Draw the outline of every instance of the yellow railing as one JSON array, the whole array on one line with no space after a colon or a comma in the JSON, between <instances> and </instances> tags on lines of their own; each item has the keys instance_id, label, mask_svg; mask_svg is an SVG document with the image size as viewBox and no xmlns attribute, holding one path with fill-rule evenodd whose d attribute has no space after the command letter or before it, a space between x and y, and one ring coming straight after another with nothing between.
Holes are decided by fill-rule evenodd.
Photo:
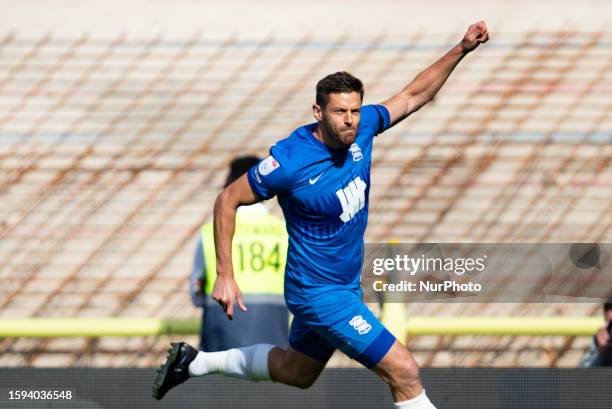
<instances>
[{"instance_id":1,"label":"yellow railing","mask_svg":"<svg viewBox=\"0 0 612 409\"><path fill-rule=\"evenodd\" d=\"M414 336L419 335L499 335L520 336L518 335L539 336L557 335L562 336L584 336L593 335L603 323L603 319L599 317L467 317L463 316L455 317L417 317L405 318L404 304L388 303L384 307L382 317L383 324L398 338L402 339L401 334Z\"/></svg>"},{"instance_id":2,"label":"yellow railing","mask_svg":"<svg viewBox=\"0 0 612 409\"><path fill-rule=\"evenodd\" d=\"M0 337L33 337L37 338L46 337L90 337L113 336L146 336L169 335L186 335L199 333L199 319L161 319L111 318L37 318L35 319L0 319Z\"/></svg>"},{"instance_id":3,"label":"yellow railing","mask_svg":"<svg viewBox=\"0 0 612 409\"><path fill-rule=\"evenodd\" d=\"M404 318L403 304L386 304L382 320L389 330L401 339L403 334L412 336L425 335L517 335L540 336L550 335L573 336L586 336L594 334L603 321L597 317L418 317ZM0 338L21 337L82 337L127 336L190 335L199 334L199 319L165 319L105 318L39 318L35 319L0 319Z\"/></svg>"}]
</instances>

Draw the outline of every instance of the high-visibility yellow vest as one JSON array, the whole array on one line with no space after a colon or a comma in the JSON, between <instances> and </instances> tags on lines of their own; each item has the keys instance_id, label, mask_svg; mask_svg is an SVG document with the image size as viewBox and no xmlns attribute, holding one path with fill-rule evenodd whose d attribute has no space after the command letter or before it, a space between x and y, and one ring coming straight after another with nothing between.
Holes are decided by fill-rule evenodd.
<instances>
[{"instance_id":1,"label":"high-visibility yellow vest","mask_svg":"<svg viewBox=\"0 0 612 409\"><path fill-rule=\"evenodd\" d=\"M232 261L235 279L243 294L269 294L282 295L288 242L288 238L284 222L269 214L238 213L236 217L235 231L232 243ZM213 224L209 223L202 226L201 233L205 261L206 275L205 292L211 295L217 275L214 242Z\"/></svg>"}]
</instances>

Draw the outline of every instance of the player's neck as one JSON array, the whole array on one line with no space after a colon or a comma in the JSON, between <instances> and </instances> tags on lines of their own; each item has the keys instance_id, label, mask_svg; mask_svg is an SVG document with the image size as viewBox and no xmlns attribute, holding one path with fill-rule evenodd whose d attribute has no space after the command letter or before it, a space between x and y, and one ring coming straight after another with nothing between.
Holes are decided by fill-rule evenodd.
<instances>
[{"instance_id":1,"label":"player's neck","mask_svg":"<svg viewBox=\"0 0 612 409\"><path fill-rule=\"evenodd\" d=\"M312 132L316 139L323 143L330 148L334 149L338 149L347 148L342 143L336 140L333 136L329 135L321 124L319 122L313 132Z\"/></svg>"}]
</instances>

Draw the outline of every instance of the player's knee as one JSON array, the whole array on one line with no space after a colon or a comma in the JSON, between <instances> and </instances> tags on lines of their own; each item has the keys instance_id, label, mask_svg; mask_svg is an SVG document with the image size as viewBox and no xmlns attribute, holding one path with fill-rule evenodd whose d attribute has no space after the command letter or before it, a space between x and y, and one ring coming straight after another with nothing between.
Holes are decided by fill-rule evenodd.
<instances>
[{"instance_id":1,"label":"player's knee","mask_svg":"<svg viewBox=\"0 0 612 409\"><path fill-rule=\"evenodd\" d=\"M419 377L419 367L415 360L411 357L408 359L404 359L399 362L398 363L395 371L393 371L391 376L390 383L397 388L400 388L406 386L410 386L420 382Z\"/></svg>"}]
</instances>

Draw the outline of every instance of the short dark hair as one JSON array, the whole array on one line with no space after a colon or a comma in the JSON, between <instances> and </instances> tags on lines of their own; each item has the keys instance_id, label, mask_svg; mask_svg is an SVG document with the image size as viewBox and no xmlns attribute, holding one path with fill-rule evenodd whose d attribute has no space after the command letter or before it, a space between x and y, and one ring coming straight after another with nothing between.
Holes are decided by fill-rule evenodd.
<instances>
[{"instance_id":1,"label":"short dark hair","mask_svg":"<svg viewBox=\"0 0 612 409\"><path fill-rule=\"evenodd\" d=\"M323 108L326 106L329 101L329 94L334 93L345 93L358 92L363 100L364 92L362 81L345 71L341 71L326 76L317 83L316 90L316 104Z\"/></svg>"},{"instance_id":2,"label":"short dark hair","mask_svg":"<svg viewBox=\"0 0 612 409\"><path fill-rule=\"evenodd\" d=\"M608 303L604 303L604 312L608 312L606 311L612 310L612 302L606 302Z\"/></svg>"},{"instance_id":3,"label":"short dark hair","mask_svg":"<svg viewBox=\"0 0 612 409\"><path fill-rule=\"evenodd\" d=\"M251 154L246 156L238 157L233 160L230 164L230 170L225 183L224 187L228 186L243 175L245 173L253 166L257 164L260 160L260 158Z\"/></svg>"}]
</instances>

